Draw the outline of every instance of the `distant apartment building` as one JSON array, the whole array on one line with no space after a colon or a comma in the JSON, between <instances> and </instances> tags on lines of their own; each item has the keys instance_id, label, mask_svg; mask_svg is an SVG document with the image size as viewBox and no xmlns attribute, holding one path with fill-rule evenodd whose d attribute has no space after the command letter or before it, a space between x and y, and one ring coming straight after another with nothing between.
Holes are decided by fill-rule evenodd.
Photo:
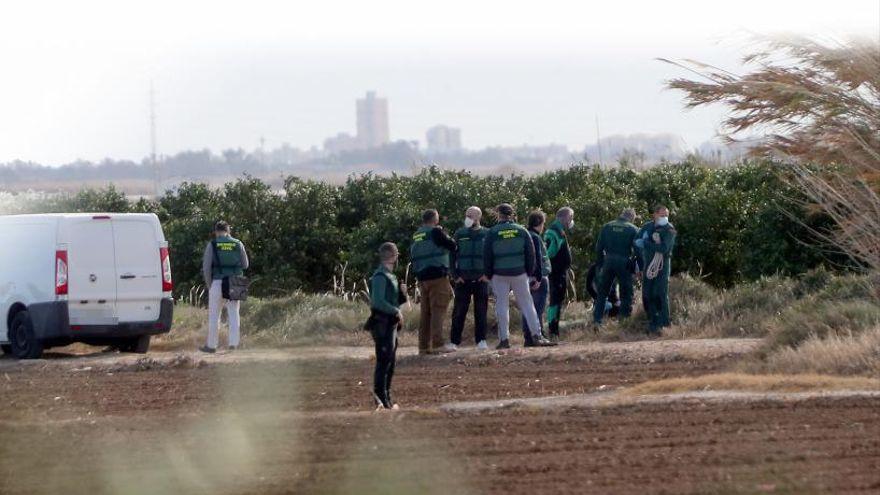
<instances>
[{"instance_id":1,"label":"distant apartment building","mask_svg":"<svg viewBox=\"0 0 880 495\"><path fill-rule=\"evenodd\" d=\"M461 137L461 129L450 127L443 125L438 125L428 129L426 133L427 149L428 153L443 153L456 152L462 150Z\"/></svg>"},{"instance_id":2,"label":"distant apartment building","mask_svg":"<svg viewBox=\"0 0 880 495\"><path fill-rule=\"evenodd\" d=\"M357 100L356 105L357 129L357 138L362 148L377 148L389 143L388 101L384 98L377 98L375 91L368 91L365 97Z\"/></svg>"},{"instance_id":3,"label":"distant apartment building","mask_svg":"<svg viewBox=\"0 0 880 495\"><path fill-rule=\"evenodd\" d=\"M359 139L356 137L346 133L338 133L336 136L330 137L324 140L323 146L326 153L332 155L337 155L341 153L357 150L363 148Z\"/></svg>"}]
</instances>

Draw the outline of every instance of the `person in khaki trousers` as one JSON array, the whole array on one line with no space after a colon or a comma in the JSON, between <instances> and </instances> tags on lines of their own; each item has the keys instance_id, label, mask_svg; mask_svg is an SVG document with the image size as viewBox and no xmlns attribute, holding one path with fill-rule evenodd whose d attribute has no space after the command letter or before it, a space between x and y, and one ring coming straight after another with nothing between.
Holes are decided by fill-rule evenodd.
<instances>
[{"instance_id":1,"label":"person in khaki trousers","mask_svg":"<svg viewBox=\"0 0 880 495\"><path fill-rule=\"evenodd\" d=\"M422 217L422 226L414 233L410 250L410 259L419 286L420 296L419 354L430 354L444 352L443 327L447 309L452 298L452 288L449 280L450 252L457 252L457 245L439 225L439 213L435 209L424 210Z\"/></svg>"}]
</instances>

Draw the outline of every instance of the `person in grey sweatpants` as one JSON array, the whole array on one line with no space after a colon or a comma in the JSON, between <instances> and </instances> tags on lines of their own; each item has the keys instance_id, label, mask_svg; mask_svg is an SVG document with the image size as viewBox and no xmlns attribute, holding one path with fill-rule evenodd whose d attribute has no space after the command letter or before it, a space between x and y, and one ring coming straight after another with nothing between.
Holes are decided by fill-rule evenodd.
<instances>
[{"instance_id":1,"label":"person in grey sweatpants","mask_svg":"<svg viewBox=\"0 0 880 495\"><path fill-rule=\"evenodd\" d=\"M530 235L523 226L514 223L514 211L512 206L506 203L498 206L495 212L499 222L491 228L484 241L484 276L490 280L495 298L499 337L498 349L509 349L509 295L512 290L516 298L516 304L525 318L532 333L532 341L534 346L547 346L556 345L542 336L541 327L530 290L530 283L535 283L537 279L530 279L529 274L533 273L536 262L534 246Z\"/></svg>"},{"instance_id":2,"label":"person in grey sweatpants","mask_svg":"<svg viewBox=\"0 0 880 495\"><path fill-rule=\"evenodd\" d=\"M239 313L240 301L224 300L222 292L222 282L224 277L235 275L241 275L249 266L249 261L244 244L239 240L232 237L230 233L231 228L226 221L219 221L215 224L214 233L214 239L207 243L203 256L202 269L205 282L208 289L208 310L209 314L207 342L200 350L207 353L214 353L219 345L219 321L222 308L226 307L229 327L228 350L236 350L240 343L240 318Z\"/></svg>"}]
</instances>

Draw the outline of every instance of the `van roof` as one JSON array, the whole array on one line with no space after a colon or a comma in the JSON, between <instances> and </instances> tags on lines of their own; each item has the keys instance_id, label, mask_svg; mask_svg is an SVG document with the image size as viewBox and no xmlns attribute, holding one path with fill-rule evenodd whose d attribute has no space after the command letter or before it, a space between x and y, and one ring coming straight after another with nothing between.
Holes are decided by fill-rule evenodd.
<instances>
[{"instance_id":1,"label":"van roof","mask_svg":"<svg viewBox=\"0 0 880 495\"><path fill-rule=\"evenodd\" d=\"M85 218L97 216L108 216L112 218L122 217L127 218L134 218L141 217L146 219L149 218L156 218L156 215L152 213L109 213L96 212L92 213L57 213L35 214L0 215L0 219L7 218L23 219L34 218Z\"/></svg>"}]
</instances>

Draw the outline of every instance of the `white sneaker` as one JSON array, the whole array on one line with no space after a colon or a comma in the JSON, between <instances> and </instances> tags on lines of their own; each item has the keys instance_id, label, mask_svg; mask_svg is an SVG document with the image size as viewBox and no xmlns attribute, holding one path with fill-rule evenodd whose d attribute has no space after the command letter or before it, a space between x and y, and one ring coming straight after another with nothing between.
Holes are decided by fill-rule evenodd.
<instances>
[{"instance_id":1,"label":"white sneaker","mask_svg":"<svg viewBox=\"0 0 880 495\"><path fill-rule=\"evenodd\" d=\"M486 341L487 340L482 340L476 346L478 350L488 350L488 345Z\"/></svg>"},{"instance_id":2,"label":"white sneaker","mask_svg":"<svg viewBox=\"0 0 880 495\"><path fill-rule=\"evenodd\" d=\"M450 342L450 343L445 344L444 349L445 351L450 352L454 352L458 350L458 346L455 344Z\"/></svg>"}]
</instances>

